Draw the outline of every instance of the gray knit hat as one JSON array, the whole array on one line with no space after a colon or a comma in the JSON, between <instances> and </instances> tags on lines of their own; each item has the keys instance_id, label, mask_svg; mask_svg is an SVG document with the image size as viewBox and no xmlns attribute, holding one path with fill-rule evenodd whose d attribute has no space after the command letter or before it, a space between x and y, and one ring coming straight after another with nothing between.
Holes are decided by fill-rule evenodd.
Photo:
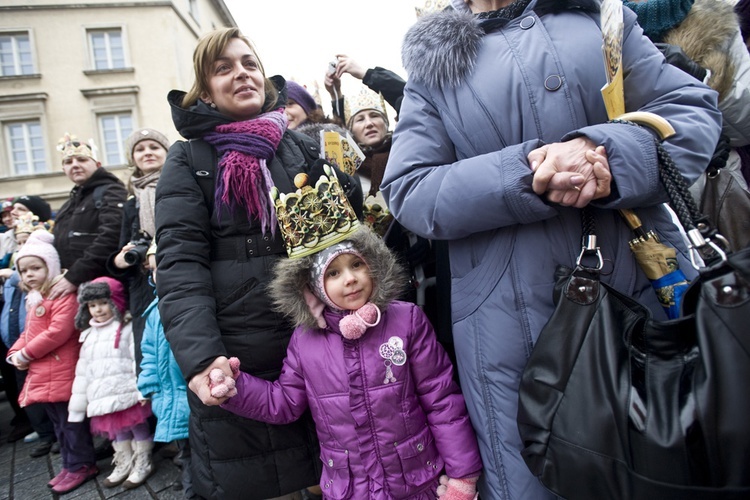
<instances>
[{"instance_id":1,"label":"gray knit hat","mask_svg":"<svg viewBox=\"0 0 750 500\"><path fill-rule=\"evenodd\" d=\"M134 164L133 155L133 151L137 144L144 140L152 140L157 142L168 151L170 146L169 141L165 135L156 130L148 128L143 128L135 131L126 139L125 146L128 162L132 165Z\"/></svg>"}]
</instances>

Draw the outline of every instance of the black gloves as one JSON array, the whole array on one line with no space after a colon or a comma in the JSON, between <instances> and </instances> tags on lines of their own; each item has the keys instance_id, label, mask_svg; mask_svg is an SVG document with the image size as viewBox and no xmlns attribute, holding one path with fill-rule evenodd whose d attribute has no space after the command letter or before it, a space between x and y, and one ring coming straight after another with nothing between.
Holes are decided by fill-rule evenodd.
<instances>
[{"instance_id":1,"label":"black gloves","mask_svg":"<svg viewBox=\"0 0 750 500\"><path fill-rule=\"evenodd\" d=\"M668 63L678 68L702 82L705 78L707 74L707 70L703 68L690 58L685 53L679 46L662 43L656 43L654 44L662 53Z\"/></svg>"},{"instance_id":2,"label":"black gloves","mask_svg":"<svg viewBox=\"0 0 750 500\"><path fill-rule=\"evenodd\" d=\"M314 186L317 181L324 173L323 166L327 165L332 168L338 180L358 218L361 222L363 219L363 195L361 185L356 178L345 173L325 160L321 159L317 159L312 165L308 174L309 178L308 186Z\"/></svg>"}]
</instances>

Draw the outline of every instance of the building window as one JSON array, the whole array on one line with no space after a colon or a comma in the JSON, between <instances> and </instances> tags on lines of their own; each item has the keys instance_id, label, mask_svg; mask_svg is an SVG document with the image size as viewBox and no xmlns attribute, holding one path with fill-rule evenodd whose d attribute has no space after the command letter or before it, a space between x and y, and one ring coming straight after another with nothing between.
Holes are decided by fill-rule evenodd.
<instances>
[{"instance_id":1,"label":"building window","mask_svg":"<svg viewBox=\"0 0 750 500\"><path fill-rule=\"evenodd\" d=\"M0 76L14 76L34 74L34 66L29 33L0 33Z\"/></svg>"},{"instance_id":2,"label":"building window","mask_svg":"<svg viewBox=\"0 0 750 500\"><path fill-rule=\"evenodd\" d=\"M7 123L5 127L5 135L11 160L12 170L12 175L29 175L48 172L45 156L45 147L41 123L35 119L31 121Z\"/></svg>"},{"instance_id":3,"label":"building window","mask_svg":"<svg viewBox=\"0 0 750 500\"><path fill-rule=\"evenodd\" d=\"M92 63L95 70L105 70L122 69L126 67L122 30L118 29L109 29L105 30L89 30L88 32Z\"/></svg>"},{"instance_id":4,"label":"building window","mask_svg":"<svg viewBox=\"0 0 750 500\"><path fill-rule=\"evenodd\" d=\"M98 115L98 118L102 141L102 154L100 158L104 165L121 165L126 163L126 158L124 146L124 142L132 131L132 116L130 112L124 113Z\"/></svg>"},{"instance_id":5,"label":"building window","mask_svg":"<svg viewBox=\"0 0 750 500\"><path fill-rule=\"evenodd\" d=\"M198 23L199 23L199 19L198 2L197 0L189 0L189 12L192 18Z\"/></svg>"}]
</instances>

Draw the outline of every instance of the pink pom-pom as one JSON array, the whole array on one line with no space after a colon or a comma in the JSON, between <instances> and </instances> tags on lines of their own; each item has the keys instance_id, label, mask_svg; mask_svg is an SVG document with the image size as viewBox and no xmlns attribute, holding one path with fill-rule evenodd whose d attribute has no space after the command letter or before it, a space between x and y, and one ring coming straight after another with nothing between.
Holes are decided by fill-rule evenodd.
<instances>
[{"instance_id":1,"label":"pink pom-pom","mask_svg":"<svg viewBox=\"0 0 750 500\"><path fill-rule=\"evenodd\" d=\"M371 325L377 322L379 313L379 309L373 304L368 302L357 311L357 313L364 322Z\"/></svg>"},{"instance_id":2,"label":"pink pom-pom","mask_svg":"<svg viewBox=\"0 0 750 500\"><path fill-rule=\"evenodd\" d=\"M339 327L343 337L352 340L360 338L368 328L377 325L380 320L380 309L375 305L368 302L359 309L351 314L341 319L339 323Z\"/></svg>"},{"instance_id":3,"label":"pink pom-pom","mask_svg":"<svg viewBox=\"0 0 750 500\"><path fill-rule=\"evenodd\" d=\"M367 328L364 322L355 314L350 314L340 320L339 325L340 330L343 337L352 340L360 338L363 335Z\"/></svg>"}]
</instances>

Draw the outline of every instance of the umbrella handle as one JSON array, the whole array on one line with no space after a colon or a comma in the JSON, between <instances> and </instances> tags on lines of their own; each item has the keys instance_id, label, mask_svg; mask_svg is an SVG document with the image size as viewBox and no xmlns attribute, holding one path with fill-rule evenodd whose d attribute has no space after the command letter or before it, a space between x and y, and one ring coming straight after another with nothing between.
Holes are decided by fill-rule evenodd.
<instances>
[{"instance_id":1,"label":"umbrella handle","mask_svg":"<svg viewBox=\"0 0 750 500\"><path fill-rule=\"evenodd\" d=\"M662 117L654 113L637 111L638 112L631 112L620 115L615 119L629 121L647 126L659 134L660 139L663 140L667 139L675 134L676 132L669 122Z\"/></svg>"},{"instance_id":2,"label":"umbrella handle","mask_svg":"<svg viewBox=\"0 0 750 500\"><path fill-rule=\"evenodd\" d=\"M618 120L623 120L632 122L646 126L657 132L662 141L672 136L676 133L674 129L668 121L659 115L649 112L639 112L631 112L623 114L617 117ZM627 209L621 209L620 212L625 219L629 227L639 236L647 238L645 230L643 230L641 221L634 211Z\"/></svg>"}]
</instances>

